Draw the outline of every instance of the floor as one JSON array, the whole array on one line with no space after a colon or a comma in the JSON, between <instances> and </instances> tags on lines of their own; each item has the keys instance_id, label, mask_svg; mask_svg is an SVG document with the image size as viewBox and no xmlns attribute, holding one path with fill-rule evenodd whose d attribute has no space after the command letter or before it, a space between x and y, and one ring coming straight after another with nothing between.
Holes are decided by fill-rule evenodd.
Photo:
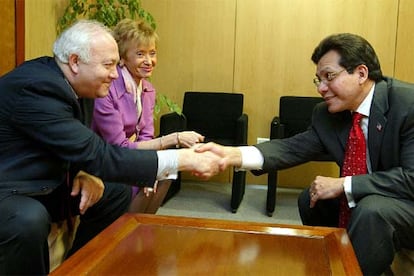
<instances>
[{"instance_id":1,"label":"floor","mask_svg":"<svg viewBox=\"0 0 414 276\"><path fill-rule=\"evenodd\" d=\"M227 184L206 182L183 182L179 193L172 198L167 202L158 210L157 214L164 215L194 217L244 221L260 222L301 225L299 214L297 208L297 197L301 190L295 189L278 188L277 195L276 207L272 217L267 216L265 209L267 189L266 185L246 185L246 189L244 197L237 212L232 214L230 207L231 184Z\"/></svg>"}]
</instances>

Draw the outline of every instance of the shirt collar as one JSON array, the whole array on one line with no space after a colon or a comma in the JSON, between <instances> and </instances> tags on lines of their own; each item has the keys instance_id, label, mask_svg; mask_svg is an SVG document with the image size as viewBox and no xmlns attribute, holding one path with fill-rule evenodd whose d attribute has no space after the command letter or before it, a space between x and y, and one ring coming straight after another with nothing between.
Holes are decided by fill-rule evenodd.
<instances>
[{"instance_id":1,"label":"shirt collar","mask_svg":"<svg viewBox=\"0 0 414 276\"><path fill-rule=\"evenodd\" d=\"M356 112L357 112L365 116L365 117L369 117L370 110L374 93L375 87L375 83L374 83L370 90L368 94L360 105L357 109Z\"/></svg>"},{"instance_id":2,"label":"shirt collar","mask_svg":"<svg viewBox=\"0 0 414 276\"><path fill-rule=\"evenodd\" d=\"M70 89L73 93L75 95L76 99L79 99L79 97L73 88L70 84L68 80L66 78L64 79L70 88Z\"/></svg>"}]
</instances>

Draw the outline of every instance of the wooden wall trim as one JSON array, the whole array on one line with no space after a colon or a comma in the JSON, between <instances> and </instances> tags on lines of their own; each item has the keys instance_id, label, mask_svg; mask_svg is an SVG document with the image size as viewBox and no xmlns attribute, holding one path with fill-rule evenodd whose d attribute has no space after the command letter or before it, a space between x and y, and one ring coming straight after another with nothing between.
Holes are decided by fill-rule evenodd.
<instances>
[{"instance_id":1,"label":"wooden wall trim","mask_svg":"<svg viewBox=\"0 0 414 276\"><path fill-rule=\"evenodd\" d=\"M15 0L15 14L16 12L15 20L15 24L16 28L15 28L16 50L16 66L17 66L25 61L25 0Z\"/></svg>"}]
</instances>

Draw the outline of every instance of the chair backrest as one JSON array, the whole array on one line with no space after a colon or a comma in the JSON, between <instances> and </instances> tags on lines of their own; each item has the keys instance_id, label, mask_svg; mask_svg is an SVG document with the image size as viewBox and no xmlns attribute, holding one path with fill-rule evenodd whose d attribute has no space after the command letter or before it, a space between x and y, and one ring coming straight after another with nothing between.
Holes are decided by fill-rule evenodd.
<instances>
[{"instance_id":1,"label":"chair backrest","mask_svg":"<svg viewBox=\"0 0 414 276\"><path fill-rule=\"evenodd\" d=\"M183 112L187 120L187 129L196 131L206 136L207 140L227 139L230 140L235 139L236 127L237 119L243 114L243 94L239 93L211 92L196 92L190 91L184 93Z\"/></svg>"},{"instance_id":2,"label":"chair backrest","mask_svg":"<svg viewBox=\"0 0 414 276\"><path fill-rule=\"evenodd\" d=\"M309 127L311 123L312 111L316 104L324 100L320 97L291 96L282 96L280 99L279 113L280 123L284 125L284 137L289 137L304 131Z\"/></svg>"}]
</instances>

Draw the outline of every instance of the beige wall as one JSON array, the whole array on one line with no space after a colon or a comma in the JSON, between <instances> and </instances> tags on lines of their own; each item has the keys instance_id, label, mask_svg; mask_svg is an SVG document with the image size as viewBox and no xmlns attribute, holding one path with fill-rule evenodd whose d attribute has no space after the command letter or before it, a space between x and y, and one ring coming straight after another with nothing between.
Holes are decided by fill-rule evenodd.
<instances>
[{"instance_id":1,"label":"beige wall","mask_svg":"<svg viewBox=\"0 0 414 276\"><path fill-rule=\"evenodd\" d=\"M414 41L414 37L412 33L414 26L414 1L408 0L400 0L400 4L398 20L398 26L396 39L397 41L396 45L395 68L395 77L399 78L406 81L414 82L414 53L413 49Z\"/></svg>"},{"instance_id":2,"label":"beige wall","mask_svg":"<svg viewBox=\"0 0 414 276\"><path fill-rule=\"evenodd\" d=\"M26 0L25 3L25 57L26 60L38 57L44 55L52 55L52 51L53 43L56 37L56 22L63 12L64 8L67 4L69 0Z\"/></svg>"},{"instance_id":3,"label":"beige wall","mask_svg":"<svg viewBox=\"0 0 414 276\"><path fill-rule=\"evenodd\" d=\"M339 32L352 32L362 35L370 41L376 50L382 64L383 72L387 75L414 82L414 54L410 47L414 42L410 32L413 27L414 2L409 0L357 0L337 1L315 0L142 0L143 7L155 17L160 38L159 53L159 62L152 81L159 92L167 95L181 105L184 92L189 90L208 91L242 91L245 96L245 111L249 116L249 144L255 143L257 137L268 137L270 121L278 112L278 100L281 95L318 95L312 83L315 68L310 59L312 51L318 42L328 34ZM61 4L68 0L43 0L41 1L26 1L26 9L27 15L26 26L28 30L26 54L27 58L49 53L54 36L52 26L63 9ZM280 175L281 186L307 185L316 174L338 175L336 166L317 163L311 163L296 168L283 171ZM248 183L266 183L265 176L255 177L248 173ZM35 18L40 19L41 23L36 23Z\"/></svg>"}]
</instances>

